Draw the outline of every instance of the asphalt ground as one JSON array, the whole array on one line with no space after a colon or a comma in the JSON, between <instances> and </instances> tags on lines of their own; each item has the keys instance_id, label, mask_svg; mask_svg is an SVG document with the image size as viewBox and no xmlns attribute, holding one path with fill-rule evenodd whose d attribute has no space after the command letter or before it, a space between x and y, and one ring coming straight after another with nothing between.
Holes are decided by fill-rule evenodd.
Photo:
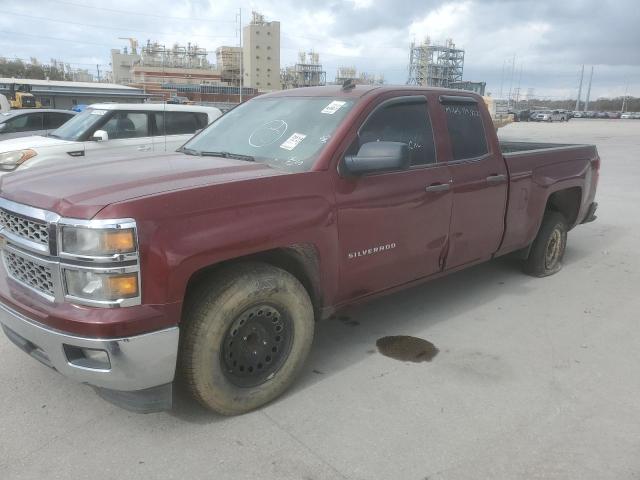
<instances>
[{"instance_id":1,"label":"asphalt ground","mask_svg":"<svg viewBox=\"0 0 640 480\"><path fill-rule=\"evenodd\" d=\"M180 393L173 411L147 415L130 414L99 399L90 388L65 379L27 357L2 336L0 340L0 479L418 479L640 479L640 254L640 120L575 120L560 124L513 123L500 131L502 139L596 144L602 158L598 220L570 231L563 271L551 277L536 280L521 273L515 261L503 258L375 301L319 324L312 355L302 376L285 396L256 412L227 419L207 412ZM393 359L379 353L375 341L389 335L410 335L432 342L431 361L416 363Z\"/></svg>"}]
</instances>

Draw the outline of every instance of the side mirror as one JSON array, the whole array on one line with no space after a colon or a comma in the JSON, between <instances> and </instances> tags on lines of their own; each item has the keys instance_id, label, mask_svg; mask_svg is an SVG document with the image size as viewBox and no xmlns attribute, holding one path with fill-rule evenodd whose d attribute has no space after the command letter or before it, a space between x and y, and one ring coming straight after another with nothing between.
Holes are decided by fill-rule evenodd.
<instances>
[{"instance_id":1,"label":"side mirror","mask_svg":"<svg viewBox=\"0 0 640 480\"><path fill-rule=\"evenodd\" d=\"M91 138L92 141L96 141L98 142L110 140L107 132L103 130L96 130Z\"/></svg>"},{"instance_id":2,"label":"side mirror","mask_svg":"<svg viewBox=\"0 0 640 480\"><path fill-rule=\"evenodd\" d=\"M409 168L410 164L410 158L408 145L400 142L379 141L366 143L361 146L356 156L346 156L343 163L346 173L354 175L363 175L369 173L373 173L389 171L405 170Z\"/></svg>"},{"instance_id":3,"label":"side mirror","mask_svg":"<svg viewBox=\"0 0 640 480\"><path fill-rule=\"evenodd\" d=\"M7 126L7 124L5 123L0 123L0 132L2 132L6 130Z\"/></svg>"}]
</instances>

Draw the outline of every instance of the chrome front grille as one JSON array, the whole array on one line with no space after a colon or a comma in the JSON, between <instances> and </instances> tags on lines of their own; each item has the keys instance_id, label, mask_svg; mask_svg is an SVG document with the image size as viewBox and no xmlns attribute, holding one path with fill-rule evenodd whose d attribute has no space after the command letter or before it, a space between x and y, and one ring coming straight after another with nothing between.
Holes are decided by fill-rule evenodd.
<instances>
[{"instance_id":1,"label":"chrome front grille","mask_svg":"<svg viewBox=\"0 0 640 480\"><path fill-rule=\"evenodd\" d=\"M8 272L11 277L33 289L49 296L54 297L55 293L54 280L52 269L48 266L37 263L32 260L13 251L4 250L3 254L6 267Z\"/></svg>"},{"instance_id":2,"label":"chrome front grille","mask_svg":"<svg viewBox=\"0 0 640 480\"><path fill-rule=\"evenodd\" d=\"M13 234L36 243L48 246L49 240L49 233L47 224L43 222L39 222L34 220L25 218L7 211L0 209L0 225Z\"/></svg>"}]
</instances>

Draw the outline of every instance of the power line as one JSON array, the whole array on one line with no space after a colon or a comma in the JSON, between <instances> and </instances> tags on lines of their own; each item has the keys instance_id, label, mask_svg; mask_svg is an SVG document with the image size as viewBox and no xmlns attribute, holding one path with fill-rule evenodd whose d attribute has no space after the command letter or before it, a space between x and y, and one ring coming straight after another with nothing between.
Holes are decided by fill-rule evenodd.
<instances>
[{"instance_id":1,"label":"power line","mask_svg":"<svg viewBox=\"0 0 640 480\"><path fill-rule=\"evenodd\" d=\"M73 65L88 66L95 67L96 63L94 62L90 63L72 62L60 60L58 62L67 65ZM27 59L16 56L3 56L2 58L9 60L17 61L21 61L30 65L31 59ZM36 65L39 66L50 66L51 62L47 63L41 62ZM109 63L99 63L100 66L109 66ZM50 59L54 61L58 61L57 59Z\"/></svg>"},{"instance_id":2,"label":"power line","mask_svg":"<svg viewBox=\"0 0 640 480\"><path fill-rule=\"evenodd\" d=\"M85 41L79 42L75 40L56 37L52 37L32 34L21 32L17 32L2 30L0 30L0 33L10 35L15 35L33 37L33 38L49 40L68 42L74 43L80 45L90 45L99 46L111 49L113 45L107 45L93 42L89 42Z\"/></svg>"},{"instance_id":3,"label":"power line","mask_svg":"<svg viewBox=\"0 0 640 480\"><path fill-rule=\"evenodd\" d=\"M67 24L103 29L107 30L122 31L134 33L142 33L158 35L171 35L173 34L163 32L132 30L128 28L108 27L108 26L69 21L36 16L12 12L3 11L3 14L11 15L39 20L53 22ZM203 35L190 33L189 35L194 37L217 38L235 38L235 35Z\"/></svg>"},{"instance_id":4,"label":"power line","mask_svg":"<svg viewBox=\"0 0 640 480\"><path fill-rule=\"evenodd\" d=\"M52 0L56 3L95 10L99 10L122 14L142 16L145 17L151 17L165 19L188 21L197 21L217 23L235 23L235 21L220 20L203 18L187 17L179 17L162 15L147 13L128 11L95 6L72 2L59 0Z\"/></svg>"}]
</instances>

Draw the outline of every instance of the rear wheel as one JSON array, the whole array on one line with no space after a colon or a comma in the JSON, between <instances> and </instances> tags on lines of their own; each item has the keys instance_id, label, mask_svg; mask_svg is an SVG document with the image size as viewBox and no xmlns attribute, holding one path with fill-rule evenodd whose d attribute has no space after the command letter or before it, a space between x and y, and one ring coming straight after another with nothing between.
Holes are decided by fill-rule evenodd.
<instances>
[{"instance_id":1,"label":"rear wheel","mask_svg":"<svg viewBox=\"0 0 640 480\"><path fill-rule=\"evenodd\" d=\"M545 215L542 224L530 250L528 257L524 263L524 269L525 273L538 277L542 277L554 274L560 270L562 266L562 261L566 247L568 226L564 217L561 213L553 211L548 211Z\"/></svg>"},{"instance_id":2,"label":"rear wheel","mask_svg":"<svg viewBox=\"0 0 640 480\"><path fill-rule=\"evenodd\" d=\"M200 286L187 305L181 342L181 372L192 395L207 408L226 415L245 413L261 406L283 393L299 373L310 350L314 331L313 308L308 294L300 282L286 271L261 263L248 263L225 270Z\"/></svg>"}]
</instances>

